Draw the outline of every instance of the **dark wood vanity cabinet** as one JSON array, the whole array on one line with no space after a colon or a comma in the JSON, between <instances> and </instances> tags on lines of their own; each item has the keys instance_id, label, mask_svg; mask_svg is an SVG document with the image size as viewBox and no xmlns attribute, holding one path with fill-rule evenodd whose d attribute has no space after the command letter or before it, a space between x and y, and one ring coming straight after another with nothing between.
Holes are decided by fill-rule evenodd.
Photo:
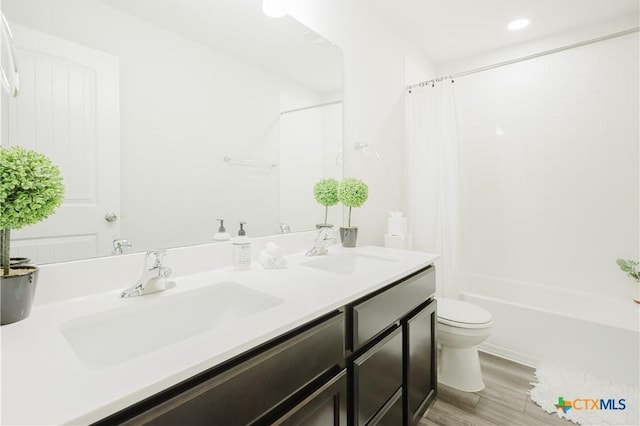
<instances>
[{"instance_id":1,"label":"dark wood vanity cabinet","mask_svg":"<svg viewBox=\"0 0 640 426\"><path fill-rule=\"evenodd\" d=\"M189 379L96 423L100 425L211 425L215 426L258 425L346 426L376 425L391 426L416 425L436 394L436 302L432 298L435 291L435 270L430 266L410 275L351 304L315 320L235 358Z\"/></svg>"},{"instance_id":2,"label":"dark wood vanity cabinet","mask_svg":"<svg viewBox=\"0 0 640 426\"><path fill-rule=\"evenodd\" d=\"M436 353L435 349L436 303L432 298L435 291L435 271L433 267L428 267L346 307L347 319L347 348L350 353L347 364L350 382L350 393L349 416L351 425L416 425L436 394Z\"/></svg>"}]
</instances>

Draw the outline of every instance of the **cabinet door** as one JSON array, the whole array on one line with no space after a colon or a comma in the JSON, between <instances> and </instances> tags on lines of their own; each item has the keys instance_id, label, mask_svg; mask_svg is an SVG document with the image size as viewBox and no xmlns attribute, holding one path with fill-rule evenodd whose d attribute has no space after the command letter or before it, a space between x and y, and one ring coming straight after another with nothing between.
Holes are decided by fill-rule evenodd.
<instances>
[{"instance_id":1,"label":"cabinet door","mask_svg":"<svg viewBox=\"0 0 640 426\"><path fill-rule=\"evenodd\" d=\"M353 373L352 377L353 383L353 425L363 425L369 423L397 392L402 386L403 371L402 364L402 327L397 327L379 342L353 361Z\"/></svg>"},{"instance_id":2,"label":"cabinet door","mask_svg":"<svg viewBox=\"0 0 640 426\"><path fill-rule=\"evenodd\" d=\"M347 408L346 404L347 392L347 375L346 370L342 370L341 372L278 420L274 422L274 425L325 426L346 426L347 422Z\"/></svg>"},{"instance_id":3,"label":"cabinet door","mask_svg":"<svg viewBox=\"0 0 640 426\"><path fill-rule=\"evenodd\" d=\"M436 396L437 376L437 350L435 338L437 321L436 306L436 300L418 310L404 322L405 350L405 400L407 424L412 425L417 424L429 405Z\"/></svg>"}]
</instances>

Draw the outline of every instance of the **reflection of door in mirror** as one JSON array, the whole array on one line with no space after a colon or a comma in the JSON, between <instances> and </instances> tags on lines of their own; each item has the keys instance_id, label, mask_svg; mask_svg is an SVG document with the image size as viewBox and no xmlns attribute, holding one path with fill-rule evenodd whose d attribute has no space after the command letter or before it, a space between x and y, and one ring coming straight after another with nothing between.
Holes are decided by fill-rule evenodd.
<instances>
[{"instance_id":1,"label":"reflection of door in mirror","mask_svg":"<svg viewBox=\"0 0 640 426\"><path fill-rule=\"evenodd\" d=\"M33 149L50 157L61 169L66 189L65 198L55 215L40 223L12 232L12 256L28 257L37 264L110 254L113 239L119 237L119 221L105 221L105 214L110 211L119 212L119 157L118 60L113 56L40 32L15 24L11 27L15 38L22 90L19 97L9 99L3 111L3 145L18 145Z\"/></svg>"}]
</instances>

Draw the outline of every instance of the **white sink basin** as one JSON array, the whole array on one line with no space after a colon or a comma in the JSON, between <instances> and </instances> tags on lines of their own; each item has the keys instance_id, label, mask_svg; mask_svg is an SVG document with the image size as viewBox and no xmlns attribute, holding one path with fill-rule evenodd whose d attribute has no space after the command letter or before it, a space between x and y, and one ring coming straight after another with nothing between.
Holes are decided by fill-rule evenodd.
<instances>
[{"instance_id":1,"label":"white sink basin","mask_svg":"<svg viewBox=\"0 0 640 426\"><path fill-rule=\"evenodd\" d=\"M281 299L249 288L234 282L222 282L195 290L176 293L161 293L122 300L123 307L67 321L60 326L61 331L79 358L87 365L94 368L101 368L117 364L181 341L218 327L231 326L233 322L283 303Z\"/></svg>"},{"instance_id":2,"label":"white sink basin","mask_svg":"<svg viewBox=\"0 0 640 426\"><path fill-rule=\"evenodd\" d=\"M395 262L399 259L389 257L357 253L359 254L342 254L333 256L331 255L323 256L317 259L302 264L302 265L326 271L344 275L355 275L375 273L375 268L393 262Z\"/></svg>"}]
</instances>

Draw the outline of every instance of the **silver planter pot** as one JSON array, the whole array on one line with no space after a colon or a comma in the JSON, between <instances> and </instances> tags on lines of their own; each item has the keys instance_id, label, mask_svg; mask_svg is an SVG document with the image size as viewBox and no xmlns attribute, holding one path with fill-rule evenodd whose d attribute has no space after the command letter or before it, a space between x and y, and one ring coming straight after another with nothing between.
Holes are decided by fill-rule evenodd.
<instances>
[{"instance_id":1,"label":"silver planter pot","mask_svg":"<svg viewBox=\"0 0 640 426\"><path fill-rule=\"evenodd\" d=\"M358 230L358 227L352 226L354 227L340 227L340 236L343 247L356 247Z\"/></svg>"},{"instance_id":2,"label":"silver planter pot","mask_svg":"<svg viewBox=\"0 0 640 426\"><path fill-rule=\"evenodd\" d=\"M20 265L19 269L27 269L31 270L23 275L13 275L6 277L4 276L0 277L0 325L5 325L17 322L26 318L30 315L36 289L39 268L35 266Z\"/></svg>"}]
</instances>

